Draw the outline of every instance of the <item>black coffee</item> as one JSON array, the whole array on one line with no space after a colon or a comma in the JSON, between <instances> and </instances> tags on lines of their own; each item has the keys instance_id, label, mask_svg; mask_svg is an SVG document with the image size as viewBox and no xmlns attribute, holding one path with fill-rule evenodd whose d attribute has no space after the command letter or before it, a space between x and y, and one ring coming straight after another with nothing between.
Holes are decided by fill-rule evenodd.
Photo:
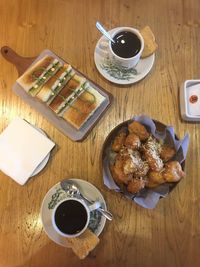
<instances>
[{"instance_id":1,"label":"black coffee","mask_svg":"<svg viewBox=\"0 0 200 267\"><path fill-rule=\"evenodd\" d=\"M55 222L59 230L65 234L71 235L79 233L85 226L87 222L87 212L83 205L77 201L73 200L68 200L63 202L62 202L58 207L55 213Z\"/></svg>"},{"instance_id":2,"label":"black coffee","mask_svg":"<svg viewBox=\"0 0 200 267\"><path fill-rule=\"evenodd\" d=\"M134 56L140 51L141 47L141 42L137 35L129 31L123 31L116 34L113 39L114 39L115 43L112 43L111 46L114 53L120 57L125 58L130 58Z\"/></svg>"}]
</instances>

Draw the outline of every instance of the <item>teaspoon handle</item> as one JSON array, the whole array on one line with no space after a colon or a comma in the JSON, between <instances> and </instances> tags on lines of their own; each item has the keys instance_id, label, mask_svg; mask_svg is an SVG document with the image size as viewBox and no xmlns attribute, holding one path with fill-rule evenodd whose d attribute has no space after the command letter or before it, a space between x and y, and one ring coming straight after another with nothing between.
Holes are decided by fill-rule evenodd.
<instances>
[{"instance_id":1,"label":"teaspoon handle","mask_svg":"<svg viewBox=\"0 0 200 267\"><path fill-rule=\"evenodd\" d=\"M103 27L99 22L96 22L96 26L98 30L102 33L104 34L102 35L105 35L110 41L114 43L114 41L110 35Z\"/></svg>"},{"instance_id":2,"label":"teaspoon handle","mask_svg":"<svg viewBox=\"0 0 200 267\"><path fill-rule=\"evenodd\" d=\"M105 217L109 220L111 221L113 219L113 215L108 211L104 209L101 207L100 206L97 210ZM85 196L84 197L81 193L80 195L81 197L89 203L92 204L95 202L90 200Z\"/></svg>"},{"instance_id":3,"label":"teaspoon handle","mask_svg":"<svg viewBox=\"0 0 200 267\"><path fill-rule=\"evenodd\" d=\"M113 215L108 211L107 211L100 207L99 209L98 207L98 211L109 220L111 221L113 219Z\"/></svg>"}]
</instances>

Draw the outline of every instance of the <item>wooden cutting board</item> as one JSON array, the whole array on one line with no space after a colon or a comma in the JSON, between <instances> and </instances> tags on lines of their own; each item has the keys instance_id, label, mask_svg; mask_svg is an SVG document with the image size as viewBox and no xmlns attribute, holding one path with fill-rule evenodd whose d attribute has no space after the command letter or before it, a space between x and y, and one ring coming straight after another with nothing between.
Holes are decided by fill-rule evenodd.
<instances>
[{"instance_id":1,"label":"wooden cutting board","mask_svg":"<svg viewBox=\"0 0 200 267\"><path fill-rule=\"evenodd\" d=\"M71 125L51 110L45 103L41 102L27 93L16 81L13 87L13 91L21 98L27 103L39 112L45 117L57 128L64 134L74 141L81 141L85 139L93 128L97 123L103 116L112 103L113 97L111 94L92 81L82 73L78 70L72 66L76 73L86 78L92 86L104 96L106 100L102 104L86 122L79 130L76 129ZM70 63L62 59L51 51L47 50L42 51L40 55L36 57L23 57L19 55L13 50L9 46L5 46L1 48L1 53L6 60L15 65L19 76L21 76L33 62L35 62L45 56L49 55L53 56L59 60L63 63Z\"/></svg>"}]
</instances>

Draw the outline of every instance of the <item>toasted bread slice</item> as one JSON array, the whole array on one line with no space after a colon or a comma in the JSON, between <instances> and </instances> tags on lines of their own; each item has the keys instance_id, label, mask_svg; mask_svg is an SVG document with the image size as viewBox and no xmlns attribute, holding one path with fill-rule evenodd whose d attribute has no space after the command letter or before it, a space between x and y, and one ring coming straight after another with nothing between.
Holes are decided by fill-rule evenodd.
<instances>
[{"instance_id":1,"label":"toasted bread slice","mask_svg":"<svg viewBox=\"0 0 200 267\"><path fill-rule=\"evenodd\" d=\"M96 110L102 103L105 99L106 98L102 95L95 89L89 86L87 87L89 88L85 88L80 95L79 95L75 98L76 99L71 101L71 99L67 102L66 103L66 107L62 113L61 116L68 122L73 125L76 129L80 129L85 122L91 117Z\"/></svg>"},{"instance_id":2,"label":"toasted bread slice","mask_svg":"<svg viewBox=\"0 0 200 267\"><path fill-rule=\"evenodd\" d=\"M39 92L36 96L39 99L44 102L46 102L60 91L65 85L71 77L72 73L72 69L70 65L66 64L55 74L44 84Z\"/></svg>"},{"instance_id":3,"label":"toasted bread slice","mask_svg":"<svg viewBox=\"0 0 200 267\"><path fill-rule=\"evenodd\" d=\"M34 78L39 78L53 61L55 59L51 56L45 56L45 57L38 61L32 66L21 76L17 79L17 81L27 92L28 90L28 88L34 83L36 79Z\"/></svg>"},{"instance_id":4,"label":"toasted bread slice","mask_svg":"<svg viewBox=\"0 0 200 267\"><path fill-rule=\"evenodd\" d=\"M76 74L68 81L68 82L59 92L55 98L53 98L53 100L48 103L50 108L55 112L58 113L65 107L65 103L69 100L70 97L73 97L75 100L75 93L78 92L85 81L86 79L83 77Z\"/></svg>"},{"instance_id":5,"label":"toasted bread slice","mask_svg":"<svg viewBox=\"0 0 200 267\"><path fill-rule=\"evenodd\" d=\"M67 243L72 249L75 254L81 259L83 259L96 247L100 240L99 239L91 230L87 229L86 230L84 233L77 237L73 238L67 238Z\"/></svg>"},{"instance_id":6,"label":"toasted bread slice","mask_svg":"<svg viewBox=\"0 0 200 267\"><path fill-rule=\"evenodd\" d=\"M62 67L62 63L60 62L55 58L51 56L45 56L45 57L41 59L28 69L17 81L23 88L26 92L28 92L33 96L35 96L40 90L45 83Z\"/></svg>"},{"instance_id":7,"label":"toasted bread slice","mask_svg":"<svg viewBox=\"0 0 200 267\"><path fill-rule=\"evenodd\" d=\"M140 29L140 32L144 40L144 47L141 57L144 58L149 56L155 52L157 50L158 46L155 40L155 37L152 31L149 26L144 27L141 31Z\"/></svg>"}]
</instances>

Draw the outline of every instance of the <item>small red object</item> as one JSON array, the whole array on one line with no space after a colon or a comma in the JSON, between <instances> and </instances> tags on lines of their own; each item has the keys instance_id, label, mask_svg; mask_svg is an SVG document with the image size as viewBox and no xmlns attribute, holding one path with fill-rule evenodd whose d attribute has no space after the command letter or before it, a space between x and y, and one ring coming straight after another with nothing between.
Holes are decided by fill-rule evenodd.
<instances>
[{"instance_id":1,"label":"small red object","mask_svg":"<svg viewBox=\"0 0 200 267\"><path fill-rule=\"evenodd\" d=\"M198 96L196 95L191 95L189 99L190 102L192 103L196 103L198 100Z\"/></svg>"}]
</instances>

